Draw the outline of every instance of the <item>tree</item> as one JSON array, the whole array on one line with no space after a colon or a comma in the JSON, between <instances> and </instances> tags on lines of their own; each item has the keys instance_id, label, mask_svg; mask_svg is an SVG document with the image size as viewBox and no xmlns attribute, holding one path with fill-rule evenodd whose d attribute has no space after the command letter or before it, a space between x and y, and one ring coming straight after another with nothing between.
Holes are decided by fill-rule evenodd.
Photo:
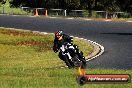
<instances>
[{"instance_id":1,"label":"tree","mask_svg":"<svg viewBox=\"0 0 132 88\"><path fill-rule=\"evenodd\" d=\"M0 0L1 5L2 4L5 4L7 2L4 0Z\"/></svg>"},{"instance_id":2,"label":"tree","mask_svg":"<svg viewBox=\"0 0 132 88\"><path fill-rule=\"evenodd\" d=\"M89 17L93 16L92 15L92 11L94 7L95 3L95 0L81 0L81 5L83 10L84 9L88 10L89 14Z\"/></svg>"},{"instance_id":3,"label":"tree","mask_svg":"<svg viewBox=\"0 0 132 88\"><path fill-rule=\"evenodd\" d=\"M4 0L0 0L0 4L2 1Z\"/></svg>"},{"instance_id":4,"label":"tree","mask_svg":"<svg viewBox=\"0 0 132 88\"><path fill-rule=\"evenodd\" d=\"M49 1L51 0L12 0L10 1L11 7L21 7L19 6L31 7L35 8L46 7L48 2Z\"/></svg>"},{"instance_id":5,"label":"tree","mask_svg":"<svg viewBox=\"0 0 132 88\"><path fill-rule=\"evenodd\" d=\"M9 2L11 7L17 7L24 6L28 6L32 7L33 3L30 2L30 0L12 0ZM29 3L30 3L30 4L29 5Z\"/></svg>"},{"instance_id":6,"label":"tree","mask_svg":"<svg viewBox=\"0 0 132 88\"><path fill-rule=\"evenodd\" d=\"M127 12L131 12L132 14L132 0L121 0L123 1L117 0L117 4L119 5L121 10Z\"/></svg>"},{"instance_id":7,"label":"tree","mask_svg":"<svg viewBox=\"0 0 132 88\"><path fill-rule=\"evenodd\" d=\"M81 9L79 8L80 6L80 0L67 0L67 3L66 1L68 9L73 9L73 10L77 9Z\"/></svg>"},{"instance_id":8,"label":"tree","mask_svg":"<svg viewBox=\"0 0 132 88\"><path fill-rule=\"evenodd\" d=\"M109 12L122 11L132 12L132 0L121 0L123 1L117 0L11 0L10 3L12 7L18 7L23 6L37 8L50 8L48 9L53 8L65 9L69 10L80 9L84 9L88 10L89 14L90 17L92 13L92 10L100 10ZM0 2L4 1L5 0L0 0Z\"/></svg>"}]
</instances>

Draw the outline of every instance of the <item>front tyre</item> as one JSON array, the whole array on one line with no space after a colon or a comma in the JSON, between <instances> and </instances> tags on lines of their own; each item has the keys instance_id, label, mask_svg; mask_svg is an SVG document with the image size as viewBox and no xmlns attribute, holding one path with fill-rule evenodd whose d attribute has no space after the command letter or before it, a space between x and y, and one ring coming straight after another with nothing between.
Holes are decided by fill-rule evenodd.
<instances>
[{"instance_id":1,"label":"front tyre","mask_svg":"<svg viewBox=\"0 0 132 88\"><path fill-rule=\"evenodd\" d=\"M64 56L64 61L66 65L67 65L69 69L74 67L73 62L72 64L71 60L68 59L68 56Z\"/></svg>"},{"instance_id":2,"label":"front tyre","mask_svg":"<svg viewBox=\"0 0 132 88\"><path fill-rule=\"evenodd\" d=\"M79 60L79 57L76 53L73 58L72 57L73 61L75 67L81 67L79 66L83 63Z\"/></svg>"},{"instance_id":3,"label":"front tyre","mask_svg":"<svg viewBox=\"0 0 132 88\"><path fill-rule=\"evenodd\" d=\"M84 58L79 59L82 61L81 67L84 68L86 68L86 59Z\"/></svg>"}]
</instances>

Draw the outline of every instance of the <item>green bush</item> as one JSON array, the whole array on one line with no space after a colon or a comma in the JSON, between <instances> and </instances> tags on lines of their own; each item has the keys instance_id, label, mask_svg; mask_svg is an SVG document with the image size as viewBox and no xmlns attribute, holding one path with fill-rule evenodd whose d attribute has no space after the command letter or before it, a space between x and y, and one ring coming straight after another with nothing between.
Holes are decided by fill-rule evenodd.
<instances>
[{"instance_id":1,"label":"green bush","mask_svg":"<svg viewBox=\"0 0 132 88\"><path fill-rule=\"evenodd\" d=\"M83 17L88 17L89 15L88 10L84 10L83 13L82 11Z\"/></svg>"}]
</instances>

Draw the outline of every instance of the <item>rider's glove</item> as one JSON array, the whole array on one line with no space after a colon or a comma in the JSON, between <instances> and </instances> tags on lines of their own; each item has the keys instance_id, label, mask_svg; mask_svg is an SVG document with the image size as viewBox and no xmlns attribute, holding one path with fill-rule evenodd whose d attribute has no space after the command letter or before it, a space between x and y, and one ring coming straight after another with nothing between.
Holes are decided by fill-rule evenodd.
<instances>
[{"instance_id":1,"label":"rider's glove","mask_svg":"<svg viewBox=\"0 0 132 88\"><path fill-rule=\"evenodd\" d=\"M56 54L58 51L58 49L54 47L53 46L53 50Z\"/></svg>"}]
</instances>

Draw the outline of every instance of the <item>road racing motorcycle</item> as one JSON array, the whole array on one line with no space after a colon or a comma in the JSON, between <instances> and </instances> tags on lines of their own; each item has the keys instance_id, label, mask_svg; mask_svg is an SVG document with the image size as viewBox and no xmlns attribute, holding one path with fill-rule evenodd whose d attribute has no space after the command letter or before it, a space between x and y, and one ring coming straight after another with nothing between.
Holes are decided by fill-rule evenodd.
<instances>
[{"instance_id":1,"label":"road racing motorcycle","mask_svg":"<svg viewBox=\"0 0 132 88\"><path fill-rule=\"evenodd\" d=\"M62 59L65 59L66 64L70 64L72 67L76 67L85 66L86 65L86 61L83 55L83 52L82 51L80 52L77 45L70 43L66 43L62 44L62 46L60 47L60 51L64 58Z\"/></svg>"}]
</instances>

